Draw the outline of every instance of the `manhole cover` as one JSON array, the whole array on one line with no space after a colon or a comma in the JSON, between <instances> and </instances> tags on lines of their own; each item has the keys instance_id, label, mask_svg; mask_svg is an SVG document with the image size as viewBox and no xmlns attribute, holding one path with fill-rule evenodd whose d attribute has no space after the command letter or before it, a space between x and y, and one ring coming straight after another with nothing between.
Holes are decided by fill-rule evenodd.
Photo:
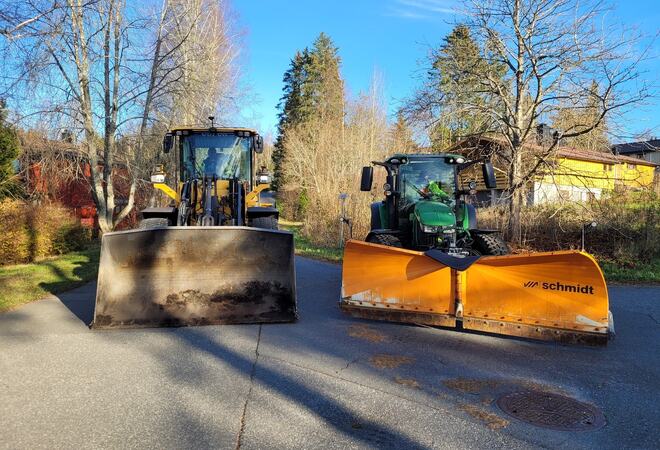
<instances>
[{"instance_id":1,"label":"manhole cover","mask_svg":"<svg viewBox=\"0 0 660 450\"><path fill-rule=\"evenodd\" d=\"M522 421L541 427L564 431L584 431L599 428L605 425L605 417L597 408L568 397L552 393L536 391L522 391L503 395L497 401L497 405L506 413Z\"/></svg>"}]
</instances>

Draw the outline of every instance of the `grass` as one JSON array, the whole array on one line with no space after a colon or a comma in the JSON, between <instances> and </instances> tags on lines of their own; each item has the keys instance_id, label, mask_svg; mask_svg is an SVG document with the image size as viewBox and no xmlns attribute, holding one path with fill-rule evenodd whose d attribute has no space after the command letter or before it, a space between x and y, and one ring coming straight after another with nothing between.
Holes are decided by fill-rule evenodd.
<instances>
[{"instance_id":1,"label":"grass","mask_svg":"<svg viewBox=\"0 0 660 450\"><path fill-rule=\"evenodd\" d=\"M291 222L281 219L279 221L280 228L294 233L295 254L299 255L332 262L340 262L342 259L343 252L341 248L319 246L311 242L301 234L300 229L303 223Z\"/></svg>"},{"instance_id":2,"label":"grass","mask_svg":"<svg viewBox=\"0 0 660 450\"><path fill-rule=\"evenodd\" d=\"M656 259L648 263L642 263L638 264L634 267L625 267L614 263L604 262L600 263L604 273L606 281L610 282L633 283L651 283L653 284L660 283L660 259Z\"/></svg>"},{"instance_id":3,"label":"grass","mask_svg":"<svg viewBox=\"0 0 660 450\"><path fill-rule=\"evenodd\" d=\"M95 278L98 270L99 254L99 248L95 247L87 250L46 259L30 264L0 266L0 313L42 298L50 294L54 294L75 288Z\"/></svg>"}]
</instances>

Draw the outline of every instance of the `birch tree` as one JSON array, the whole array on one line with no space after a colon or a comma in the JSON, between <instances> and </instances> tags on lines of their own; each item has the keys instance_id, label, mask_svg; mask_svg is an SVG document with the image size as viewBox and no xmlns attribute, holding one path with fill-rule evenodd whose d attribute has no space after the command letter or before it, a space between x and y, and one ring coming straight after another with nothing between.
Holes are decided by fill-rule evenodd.
<instances>
[{"instance_id":1,"label":"birch tree","mask_svg":"<svg viewBox=\"0 0 660 450\"><path fill-rule=\"evenodd\" d=\"M5 37L1 49L15 63L2 73L1 86L12 93L17 111L25 122L55 118L77 134L90 169L89 184L97 209L99 225L103 233L112 230L133 210L138 183L153 159L153 151L149 152L145 145L147 135L159 122L168 125L173 109L188 114L197 110L210 111L216 109L221 93L232 83L224 83L219 69L203 70L216 64L229 66L237 51L228 42L230 33L217 33L224 24L224 3L199 0L163 0L158 11L154 13L121 0L77 0L49 1L28 0L11 2L0 16L1 32ZM117 177L125 179L120 199L117 192Z\"/></svg>"}]
</instances>

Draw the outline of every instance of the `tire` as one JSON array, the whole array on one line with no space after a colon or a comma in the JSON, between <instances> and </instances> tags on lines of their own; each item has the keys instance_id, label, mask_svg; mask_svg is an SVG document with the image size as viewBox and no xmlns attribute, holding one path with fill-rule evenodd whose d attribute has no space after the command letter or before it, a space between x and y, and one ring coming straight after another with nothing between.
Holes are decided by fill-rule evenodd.
<instances>
[{"instance_id":1,"label":"tire","mask_svg":"<svg viewBox=\"0 0 660 450\"><path fill-rule=\"evenodd\" d=\"M169 226L169 220L166 218L148 218L140 221L138 225L138 229L148 229L161 228L165 228Z\"/></svg>"},{"instance_id":2,"label":"tire","mask_svg":"<svg viewBox=\"0 0 660 450\"><path fill-rule=\"evenodd\" d=\"M278 218L274 215L269 216L262 216L253 218L251 222L251 226L255 228L278 230Z\"/></svg>"},{"instance_id":3,"label":"tire","mask_svg":"<svg viewBox=\"0 0 660 450\"><path fill-rule=\"evenodd\" d=\"M492 234L475 234L472 236L473 240L472 248L482 255L506 255L510 253L508 246L500 236Z\"/></svg>"},{"instance_id":4,"label":"tire","mask_svg":"<svg viewBox=\"0 0 660 450\"><path fill-rule=\"evenodd\" d=\"M402 248L402 244L398 237L388 234L373 234L367 238L367 242L393 247Z\"/></svg>"}]
</instances>

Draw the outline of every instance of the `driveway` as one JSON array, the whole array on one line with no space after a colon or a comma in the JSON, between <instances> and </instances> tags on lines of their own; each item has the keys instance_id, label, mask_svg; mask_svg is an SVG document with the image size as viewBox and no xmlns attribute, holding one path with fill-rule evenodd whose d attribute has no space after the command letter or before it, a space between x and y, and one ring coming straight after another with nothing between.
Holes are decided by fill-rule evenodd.
<instances>
[{"instance_id":1,"label":"driveway","mask_svg":"<svg viewBox=\"0 0 660 450\"><path fill-rule=\"evenodd\" d=\"M86 326L91 320L96 285L92 284L0 315L0 414L2 426L1 448L306 448L660 448L660 289L652 287L612 286L610 296L618 337L605 348L572 347L449 330L356 320L342 315L338 309L340 266L298 257L297 266L300 320L294 324L247 325L92 332ZM496 406L496 399L505 393L531 389L565 395L597 407L605 415L606 425L591 431L556 431L527 424L505 414Z\"/></svg>"}]
</instances>

